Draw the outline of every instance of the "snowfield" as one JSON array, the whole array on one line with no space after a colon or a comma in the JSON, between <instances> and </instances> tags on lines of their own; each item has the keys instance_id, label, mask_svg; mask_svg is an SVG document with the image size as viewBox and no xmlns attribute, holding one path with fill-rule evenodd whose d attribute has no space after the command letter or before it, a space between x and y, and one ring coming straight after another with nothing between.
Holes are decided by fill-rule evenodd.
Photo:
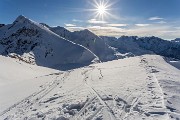
<instances>
[{"instance_id":1,"label":"snowfield","mask_svg":"<svg viewBox=\"0 0 180 120\"><path fill-rule=\"evenodd\" d=\"M155 55L144 55L140 56L127 58L96 64L92 64L88 66L67 71L62 71L30 65L7 57L0 56L0 67L1 65L0 74L0 119L13 120L92 120L165 120L180 120L180 70L166 62L161 56Z\"/></svg>"},{"instance_id":2,"label":"snowfield","mask_svg":"<svg viewBox=\"0 0 180 120\"><path fill-rule=\"evenodd\" d=\"M59 71L51 69L40 67L34 65L30 65L25 63L21 61L16 60L9 57L0 56L0 112L4 111L3 110L24 98L27 97L28 94L31 94L36 91L39 85L43 84L47 81L50 81L47 79L38 79L38 81L34 78L38 77L45 76L49 74L59 72Z\"/></svg>"}]
</instances>

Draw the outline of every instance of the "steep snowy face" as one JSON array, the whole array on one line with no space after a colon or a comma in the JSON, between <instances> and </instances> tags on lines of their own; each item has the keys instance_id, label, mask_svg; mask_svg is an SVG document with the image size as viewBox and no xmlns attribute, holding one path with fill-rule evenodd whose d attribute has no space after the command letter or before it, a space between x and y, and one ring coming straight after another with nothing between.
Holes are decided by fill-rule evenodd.
<instances>
[{"instance_id":1,"label":"steep snowy face","mask_svg":"<svg viewBox=\"0 0 180 120\"><path fill-rule=\"evenodd\" d=\"M161 39L157 37L141 37L139 38L135 36L123 36L119 38L118 39L110 37L102 37L106 42L106 43L115 48L117 48L116 50L121 53L131 53L131 55L136 55L151 54L153 53L158 54L164 56L176 58L180 59L180 44L178 44L178 42L169 41Z\"/></svg>"},{"instance_id":2,"label":"steep snowy face","mask_svg":"<svg viewBox=\"0 0 180 120\"><path fill-rule=\"evenodd\" d=\"M103 61L111 60L116 59L116 56L114 54L114 50L109 47L105 42L105 41L98 36L96 35L90 31L86 29L85 30L79 31L77 31L73 32L75 39L71 39L75 42L82 45L86 47L92 51Z\"/></svg>"},{"instance_id":3,"label":"steep snowy face","mask_svg":"<svg viewBox=\"0 0 180 120\"><path fill-rule=\"evenodd\" d=\"M101 61L106 61L116 59L116 56L114 55L115 51L113 49L112 50L110 46L105 43L105 41L90 31L86 29L81 31L79 31L71 32L66 29L62 27L61 27L57 26L59 27L50 28L50 30L51 30L62 37L63 37L76 43L82 45L90 50L94 53L99 57Z\"/></svg>"},{"instance_id":4,"label":"steep snowy face","mask_svg":"<svg viewBox=\"0 0 180 120\"><path fill-rule=\"evenodd\" d=\"M7 25L1 28L0 29L0 53L3 55L8 55L14 58L16 58L28 63L35 64L43 66L55 68L63 64L89 64L93 61L98 59L93 53L84 47L83 47L65 39L59 36L51 31L45 26L44 26L26 18L24 16L20 16L12 23L14 24Z\"/></svg>"},{"instance_id":5,"label":"steep snowy face","mask_svg":"<svg viewBox=\"0 0 180 120\"><path fill-rule=\"evenodd\" d=\"M58 26L56 27L50 27L49 29L58 35L69 40L73 39L72 36L72 32L69 31L63 27Z\"/></svg>"}]
</instances>

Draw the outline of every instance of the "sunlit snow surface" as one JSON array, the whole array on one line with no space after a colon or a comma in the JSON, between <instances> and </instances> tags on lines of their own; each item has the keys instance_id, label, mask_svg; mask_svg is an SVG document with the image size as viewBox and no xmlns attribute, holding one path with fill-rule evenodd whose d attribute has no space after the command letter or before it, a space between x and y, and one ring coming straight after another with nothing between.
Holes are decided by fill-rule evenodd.
<instances>
[{"instance_id":1,"label":"sunlit snow surface","mask_svg":"<svg viewBox=\"0 0 180 120\"><path fill-rule=\"evenodd\" d=\"M0 62L1 66L0 73L0 79L1 83L0 92L0 119L13 120L20 120L24 119L33 120L43 120L41 119L50 120L48 119L57 120L102 120L100 119L107 120L157 120L180 119L180 70L167 63L162 57L155 55L143 55L145 56L140 56L111 61L103 63L95 64L86 67L65 71L59 71L25 64L18 61L10 60L12 58L0 57Z\"/></svg>"}]
</instances>

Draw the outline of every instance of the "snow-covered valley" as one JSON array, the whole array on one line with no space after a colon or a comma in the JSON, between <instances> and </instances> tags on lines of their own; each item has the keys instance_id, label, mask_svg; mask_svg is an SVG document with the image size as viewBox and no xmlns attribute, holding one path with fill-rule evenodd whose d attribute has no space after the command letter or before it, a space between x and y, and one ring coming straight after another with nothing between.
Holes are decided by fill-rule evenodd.
<instances>
[{"instance_id":1,"label":"snow-covered valley","mask_svg":"<svg viewBox=\"0 0 180 120\"><path fill-rule=\"evenodd\" d=\"M14 120L28 119L30 120L43 119L47 120L51 119L64 120L68 119L73 120L102 120L128 120L135 119L158 120L165 120L174 119L176 120L180 118L180 105L179 101L180 97L180 88L179 90L180 82L179 80L180 76L180 71L166 62L162 57L155 55L143 55L145 56L140 56L111 61L103 63L93 64L89 66L66 71L59 71L47 68L38 67L31 65L26 65L26 63L17 62L10 60L12 58L1 58L1 63L6 64L6 66L14 68L13 72L15 76L10 75L11 81L12 82L4 81L0 88L0 103L1 107L0 116L1 119ZM17 75L19 69L23 75ZM0 71L0 76L4 76L3 71ZM17 76L22 76L18 81ZM4 72L9 71L5 69ZM29 77L28 74L32 74Z\"/></svg>"}]
</instances>

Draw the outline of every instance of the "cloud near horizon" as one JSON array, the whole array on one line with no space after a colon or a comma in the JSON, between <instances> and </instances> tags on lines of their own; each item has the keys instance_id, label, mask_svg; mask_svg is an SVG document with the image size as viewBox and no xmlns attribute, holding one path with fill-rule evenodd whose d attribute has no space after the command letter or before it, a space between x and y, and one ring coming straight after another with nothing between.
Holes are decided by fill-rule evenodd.
<instances>
[{"instance_id":1,"label":"cloud near horizon","mask_svg":"<svg viewBox=\"0 0 180 120\"><path fill-rule=\"evenodd\" d=\"M174 27L166 25L156 24L146 25L142 24L144 25L137 26L137 25L126 28L122 28L117 26L103 26L97 25L93 26L79 27L66 27L68 30L73 31L77 31L81 30L88 29L94 33L100 36L108 36L119 37L123 35L132 36L138 36L142 37L147 36L156 36L165 39L173 39L178 38L178 37L180 33L180 29L175 29Z\"/></svg>"},{"instance_id":2,"label":"cloud near horizon","mask_svg":"<svg viewBox=\"0 0 180 120\"><path fill-rule=\"evenodd\" d=\"M74 19L71 21L76 22L84 22L82 20Z\"/></svg>"},{"instance_id":3,"label":"cloud near horizon","mask_svg":"<svg viewBox=\"0 0 180 120\"><path fill-rule=\"evenodd\" d=\"M159 21L154 23L163 24L167 23L168 22L162 21Z\"/></svg>"},{"instance_id":4,"label":"cloud near horizon","mask_svg":"<svg viewBox=\"0 0 180 120\"><path fill-rule=\"evenodd\" d=\"M180 33L180 26L175 26L174 23L168 21L168 19L167 18L165 22L165 19L160 17L155 16L157 17L150 17L149 19L139 20L139 23L132 23L126 24L129 22L125 21L120 21L118 24L118 21L112 21L92 19L87 20L80 23L78 24L77 22L76 26L69 26L71 25L66 26L67 29L71 31L77 31L81 30L88 29L94 33L100 36L106 36L119 37L123 35L132 36L138 36L142 37L147 36L156 36L165 39L174 39L179 37ZM140 22L143 21L142 23Z\"/></svg>"},{"instance_id":5,"label":"cloud near horizon","mask_svg":"<svg viewBox=\"0 0 180 120\"><path fill-rule=\"evenodd\" d=\"M107 26L116 27L124 27L128 25L126 24L107 24Z\"/></svg>"},{"instance_id":6,"label":"cloud near horizon","mask_svg":"<svg viewBox=\"0 0 180 120\"><path fill-rule=\"evenodd\" d=\"M165 19L157 16L153 17L151 17L147 20L152 20L150 21L157 20L161 20Z\"/></svg>"},{"instance_id":7,"label":"cloud near horizon","mask_svg":"<svg viewBox=\"0 0 180 120\"><path fill-rule=\"evenodd\" d=\"M73 24L65 24L66 27L75 27L77 25Z\"/></svg>"},{"instance_id":8,"label":"cloud near horizon","mask_svg":"<svg viewBox=\"0 0 180 120\"><path fill-rule=\"evenodd\" d=\"M135 24L136 26L143 27L149 26L151 24Z\"/></svg>"},{"instance_id":9,"label":"cloud near horizon","mask_svg":"<svg viewBox=\"0 0 180 120\"><path fill-rule=\"evenodd\" d=\"M102 21L94 19L91 19L87 21L87 23L94 24L106 24L107 22L106 21Z\"/></svg>"}]
</instances>

